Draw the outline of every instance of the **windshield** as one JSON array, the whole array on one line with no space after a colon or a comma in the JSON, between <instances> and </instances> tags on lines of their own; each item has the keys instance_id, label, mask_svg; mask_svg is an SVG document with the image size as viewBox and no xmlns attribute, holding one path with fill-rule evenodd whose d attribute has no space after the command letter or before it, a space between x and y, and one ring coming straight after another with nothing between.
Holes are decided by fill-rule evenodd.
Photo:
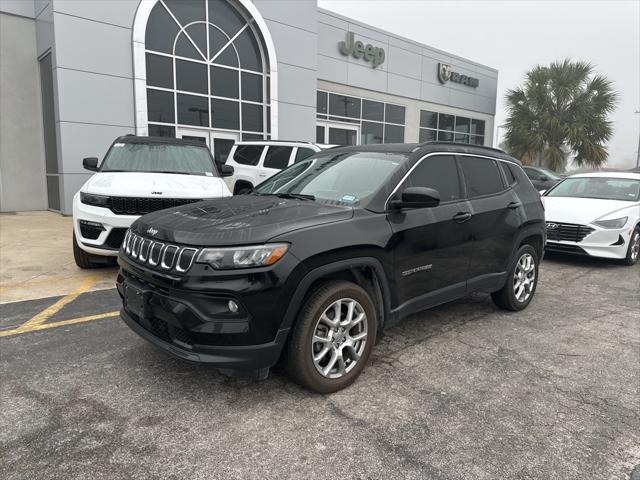
<instances>
[{"instance_id":1,"label":"windshield","mask_svg":"<svg viewBox=\"0 0 640 480\"><path fill-rule=\"evenodd\" d=\"M546 196L553 197L570 197L633 201L638 201L640 196L640 180L620 178L590 177L567 178L549 191Z\"/></svg>"},{"instance_id":2,"label":"windshield","mask_svg":"<svg viewBox=\"0 0 640 480\"><path fill-rule=\"evenodd\" d=\"M110 150L101 167L101 172L147 172L218 176L210 156L208 149L202 147L186 145L128 143L115 143Z\"/></svg>"},{"instance_id":3,"label":"windshield","mask_svg":"<svg viewBox=\"0 0 640 480\"><path fill-rule=\"evenodd\" d=\"M353 205L361 202L378 190L398 167L406 157L404 154L376 152L349 152L347 153L329 153L319 154L297 163L262 183L254 191L259 194L291 194L312 196L317 200L324 200L332 203Z\"/></svg>"}]
</instances>

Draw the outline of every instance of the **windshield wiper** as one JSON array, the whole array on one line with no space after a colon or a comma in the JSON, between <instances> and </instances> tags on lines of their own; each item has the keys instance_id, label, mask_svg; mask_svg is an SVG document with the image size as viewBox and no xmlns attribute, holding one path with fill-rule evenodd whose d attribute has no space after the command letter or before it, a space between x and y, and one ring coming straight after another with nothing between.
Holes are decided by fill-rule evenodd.
<instances>
[{"instance_id":1,"label":"windshield wiper","mask_svg":"<svg viewBox=\"0 0 640 480\"><path fill-rule=\"evenodd\" d=\"M285 192L267 193L259 193L255 192L259 195L269 195L276 196L280 198L307 200L315 201L315 196L310 194L290 193Z\"/></svg>"}]
</instances>

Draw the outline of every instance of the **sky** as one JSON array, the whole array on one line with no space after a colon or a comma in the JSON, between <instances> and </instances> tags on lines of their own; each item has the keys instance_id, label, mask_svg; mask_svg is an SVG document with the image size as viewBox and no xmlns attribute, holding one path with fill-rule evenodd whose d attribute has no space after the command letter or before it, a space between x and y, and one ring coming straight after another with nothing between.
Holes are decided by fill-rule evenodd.
<instances>
[{"instance_id":1,"label":"sky","mask_svg":"<svg viewBox=\"0 0 640 480\"><path fill-rule=\"evenodd\" d=\"M504 97L507 90L522 85L525 73L534 66L566 58L591 62L597 72L606 75L620 95L616 110L612 115L614 134L609 143L609 167L631 167L635 165L640 132L640 109L640 0L539 0L535 1L513 0L496 1L480 0L318 0L318 6L408 38L472 60L499 70L496 125L503 123L506 117ZM505 129L500 129L499 134L501 139Z\"/></svg>"}]
</instances>

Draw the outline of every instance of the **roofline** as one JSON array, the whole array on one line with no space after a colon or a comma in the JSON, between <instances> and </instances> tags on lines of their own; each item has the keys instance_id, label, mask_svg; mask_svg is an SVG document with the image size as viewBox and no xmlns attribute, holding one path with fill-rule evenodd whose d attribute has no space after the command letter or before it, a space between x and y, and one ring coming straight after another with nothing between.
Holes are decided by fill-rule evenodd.
<instances>
[{"instance_id":1,"label":"roofline","mask_svg":"<svg viewBox=\"0 0 640 480\"><path fill-rule=\"evenodd\" d=\"M417 41L411 39L372 25L361 22L350 17L345 16L331 10L328 10L321 7L317 7L318 11L320 12L347 22L355 24L365 28L371 29L394 38L414 45L419 47L433 50L438 53L484 68L493 72L497 75L500 71L497 69L463 57Z\"/></svg>"}]
</instances>

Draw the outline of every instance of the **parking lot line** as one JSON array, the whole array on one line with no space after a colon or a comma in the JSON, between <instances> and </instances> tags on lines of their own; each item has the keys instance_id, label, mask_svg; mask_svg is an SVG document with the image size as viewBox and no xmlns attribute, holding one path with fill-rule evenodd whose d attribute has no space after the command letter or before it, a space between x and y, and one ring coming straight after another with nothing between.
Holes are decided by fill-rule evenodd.
<instances>
[{"instance_id":1,"label":"parking lot line","mask_svg":"<svg viewBox=\"0 0 640 480\"><path fill-rule=\"evenodd\" d=\"M60 327L102 319L119 316L119 310L105 313L81 317L67 320L45 323L33 323L28 325L29 322L11 330L0 331L0 337L5 337L19 334L26 333Z\"/></svg>"}]
</instances>

